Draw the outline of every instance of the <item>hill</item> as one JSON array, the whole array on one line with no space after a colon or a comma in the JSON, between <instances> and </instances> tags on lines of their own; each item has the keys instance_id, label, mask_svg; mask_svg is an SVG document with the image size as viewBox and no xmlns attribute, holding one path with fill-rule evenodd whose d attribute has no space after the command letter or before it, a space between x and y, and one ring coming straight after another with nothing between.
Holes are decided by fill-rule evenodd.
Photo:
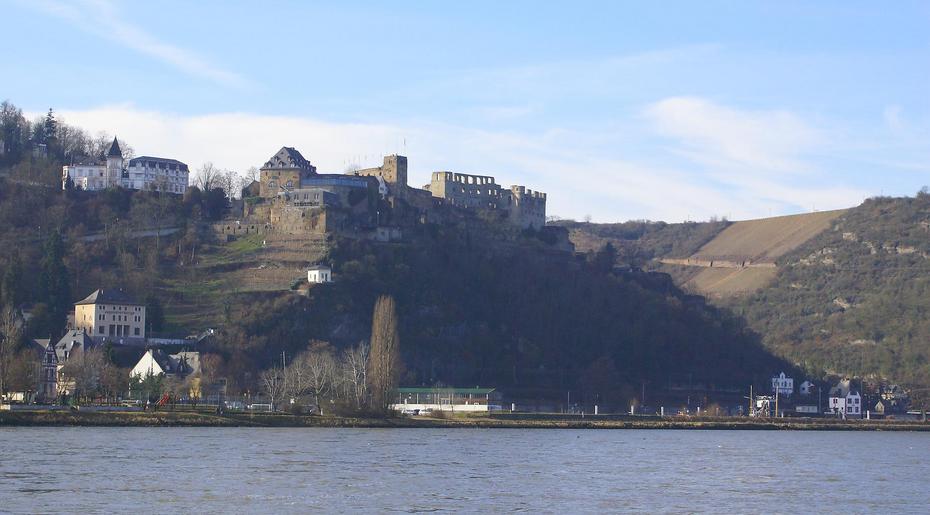
<instances>
[{"instance_id":1,"label":"hill","mask_svg":"<svg viewBox=\"0 0 930 515\"><path fill-rule=\"evenodd\" d=\"M732 299L728 304L762 333L769 348L808 367L836 373L883 377L915 385L930 385L930 266L930 195L922 193L913 198L873 198L833 219L830 227L782 257L779 272L770 285L742 299Z\"/></svg>"},{"instance_id":2,"label":"hill","mask_svg":"<svg viewBox=\"0 0 930 515\"><path fill-rule=\"evenodd\" d=\"M636 237L624 241L632 254L654 255L652 262L641 263L644 267L668 272L682 289L707 295L715 304L745 318L750 327L761 335L764 345L773 352L818 374L853 375L903 382L919 390L930 386L930 323L926 322L930 306L930 195L923 192L912 198L873 198L851 209L731 223L719 231L719 221L690 229L691 234L712 232L714 236L686 255L657 248L653 241L673 238L672 225L653 224L658 233L641 242ZM614 241L616 224L577 224L585 236L571 235L593 248Z\"/></svg>"},{"instance_id":3,"label":"hill","mask_svg":"<svg viewBox=\"0 0 930 515\"><path fill-rule=\"evenodd\" d=\"M559 227L538 231L501 230L479 217L466 217L456 224L425 224L406 229L402 242L382 243L351 238L314 238L279 235L249 236L226 242L213 235L204 195L196 192L181 197L117 190L102 193L70 192L0 179L0 221L5 227L1 257L4 297L33 308L28 330L35 337L47 337L62 328L60 291L67 291L64 307L99 287L120 287L165 314L153 331L181 335L199 332L210 326L218 329L207 348L215 373L229 378L231 388L255 392L260 371L277 363L282 351L291 357L318 339L331 342L338 350L369 338L372 305L380 293L397 298L406 384L489 384L519 396L540 400L562 399L568 390L577 401L624 404L646 385L649 393L685 386L707 392L744 389L750 382L761 386L772 371L787 366L762 348L758 339L741 321L677 289L667 276L612 268L613 256L594 253L577 255L560 249ZM339 279L335 284L315 286L304 296L290 289L310 262L330 261ZM56 163L33 162L22 174L50 175ZM44 278L52 268L68 288L50 290Z\"/></svg>"},{"instance_id":4,"label":"hill","mask_svg":"<svg viewBox=\"0 0 930 515\"><path fill-rule=\"evenodd\" d=\"M680 259L666 257L659 260L664 266L663 270L675 275L684 288L709 297L728 297L750 293L769 284L776 276L779 258L799 247L828 228L833 220L843 214L844 210L830 211L735 222L717 234L688 258ZM697 270L683 270L678 267L697 267Z\"/></svg>"}]
</instances>

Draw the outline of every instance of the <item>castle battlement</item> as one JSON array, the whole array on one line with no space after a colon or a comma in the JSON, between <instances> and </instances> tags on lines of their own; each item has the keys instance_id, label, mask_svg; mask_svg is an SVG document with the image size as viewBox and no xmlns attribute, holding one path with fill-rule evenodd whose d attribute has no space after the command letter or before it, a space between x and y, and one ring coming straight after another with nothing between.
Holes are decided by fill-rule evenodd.
<instances>
[{"instance_id":1,"label":"castle battlement","mask_svg":"<svg viewBox=\"0 0 930 515\"><path fill-rule=\"evenodd\" d=\"M524 186L515 185L507 189L501 187L492 176L464 174L447 171L432 172L430 184L425 187L434 197L443 199L448 204L469 209L489 209L506 211L511 222L524 228L531 227L539 228L545 225L545 210L546 194L528 189Z\"/></svg>"}]
</instances>

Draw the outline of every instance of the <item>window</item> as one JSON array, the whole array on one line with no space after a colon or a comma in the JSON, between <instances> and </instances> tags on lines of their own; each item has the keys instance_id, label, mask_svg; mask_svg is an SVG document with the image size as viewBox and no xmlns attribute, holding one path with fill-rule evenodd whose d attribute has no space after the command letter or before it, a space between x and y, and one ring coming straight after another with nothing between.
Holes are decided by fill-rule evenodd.
<instances>
[{"instance_id":1,"label":"window","mask_svg":"<svg viewBox=\"0 0 930 515\"><path fill-rule=\"evenodd\" d=\"M139 336L140 334L140 330L137 326L135 329L134 327L134 334L135 336Z\"/></svg>"},{"instance_id":2,"label":"window","mask_svg":"<svg viewBox=\"0 0 930 515\"><path fill-rule=\"evenodd\" d=\"M104 326L100 325L102 326L98 326L98 334L104 334Z\"/></svg>"}]
</instances>

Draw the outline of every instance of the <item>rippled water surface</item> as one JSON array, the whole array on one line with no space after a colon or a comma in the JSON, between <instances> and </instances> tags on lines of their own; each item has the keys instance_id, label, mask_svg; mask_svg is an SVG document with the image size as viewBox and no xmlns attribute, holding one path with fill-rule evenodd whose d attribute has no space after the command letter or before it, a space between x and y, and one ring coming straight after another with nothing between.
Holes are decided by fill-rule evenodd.
<instances>
[{"instance_id":1,"label":"rippled water surface","mask_svg":"<svg viewBox=\"0 0 930 515\"><path fill-rule=\"evenodd\" d=\"M329 512L418 511L638 512L823 513L927 513L930 509L930 433L611 430L421 429L330 429L70 428L0 428L0 512Z\"/></svg>"}]
</instances>

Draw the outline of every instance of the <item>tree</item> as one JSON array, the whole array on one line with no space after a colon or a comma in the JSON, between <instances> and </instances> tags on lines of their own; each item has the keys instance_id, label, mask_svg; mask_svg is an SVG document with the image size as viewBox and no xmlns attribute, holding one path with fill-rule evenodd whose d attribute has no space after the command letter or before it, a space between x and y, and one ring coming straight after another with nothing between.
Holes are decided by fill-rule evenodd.
<instances>
[{"instance_id":1,"label":"tree","mask_svg":"<svg viewBox=\"0 0 930 515\"><path fill-rule=\"evenodd\" d=\"M356 409L360 409L368 403L369 392L367 376L369 357L369 347L364 341L355 346L347 348L343 351L340 364L341 368L340 380L345 388L347 398L353 401Z\"/></svg>"},{"instance_id":2,"label":"tree","mask_svg":"<svg viewBox=\"0 0 930 515\"><path fill-rule=\"evenodd\" d=\"M383 411L387 409L392 393L396 388L402 366L399 347L398 321L394 297L383 295L377 299L373 314L370 355L368 366L368 378L371 388L372 408Z\"/></svg>"},{"instance_id":3,"label":"tree","mask_svg":"<svg viewBox=\"0 0 930 515\"><path fill-rule=\"evenodd\" d=\"M40 285L40 296L48 306L50 317L50 325L48 329L56 336L63 332L66 324L67 314L71 306L71 294L67 268L64 264L64 246L61 235L58 231L52 231L46 241L44 249L44 255L41 262Z\"/></svg>"},{"instance_id":4,"label":"tree","mask_svg":"<svg viewBox=\"0 0 930 515\"><path fill-rule=\"evenodd\" d=\"M23 321L18 308L9 304L0 307L0 397L7 392L8 384L12 376L12 370L16 351L21 341Z\"/></svg>"},{"instance_id":5,"label":"tree","mask_svg":"<svg viewBox=\"0 0 930 515\"><path fill-rule=\"evenodd\" d=\"M78 399L89 399L99 391L102 379L107 362L106 356L101 348L92 348L84 349L66 361L61 371L62 375L74 381L74 397Z\"/></svg>"},{"instance_id":6,"label":"tree","mask_svg":"<svg viewBox=\"0 0 930 515\"><path fill-rule=\"evenodd\" d=\"M201 191L206 192L218 187L221 187L220 181L222 177L222 171L214 166L212 162L205 162L197 171L195 177L195 184Z\"/></svg>"},{"instance_id":7,"label":"tree","mask_svg":"<svg viewBox=\"0 0 930 515\"><path fill-rule=\"evenodd\" d=\"M607 273L611 271L615 264L617 256L617 252L614 246L609 241L593 255L592 263L595 269L603 273Z\"/></svg>"},{"instance_id":8,"label":"tree","mask_svg":"<svg viewBox=\"0 0 930 515\"><path fill-rule=\"evenodd\" d=\"M298 356L294 363L300 371L296 380L305 385L304 389L299 390L298 394L309 393L313 395L317 408L322 416L322 398L332 389L336 368L336 362L332 346L325 342L313 342L308 350Z\"/></svg>"},{"instance_id":9,"label":"tree","mask_svg":"<svg viewBox=\"0 0 930 515\"><path fill-rule=\"evenodd\" d=\"M145 297L146 313L146 333L148 334L162 332L164 325L164 311L161 302L157 296L151 294Z\"/></svg>"},{"instance_id":10,"label":"tree","mask_svg":"<svg viewBox=\"0 0 930 515\"><path fill-rule=\"evenodd\" d=\"M24 302L23 271L22 263L18 253L14 253L12 257L10 258L5 271L0 279L0 305L9 305L17 307Z\"/></svg>"},{"instance_id":11,"label":"tree","mask_svg":"<svg viewBox=\"0 0 930 515\"><path fill-rule=\"evenodd\" d=\"M275 368L271 368L262 372L260 376L260 385L262 390L269 399L272 405L272 410L275 410L277 405L283 402L285 394L284 385L285 387L284 373L281 369Z\"/></svg>"}]
</instances>

